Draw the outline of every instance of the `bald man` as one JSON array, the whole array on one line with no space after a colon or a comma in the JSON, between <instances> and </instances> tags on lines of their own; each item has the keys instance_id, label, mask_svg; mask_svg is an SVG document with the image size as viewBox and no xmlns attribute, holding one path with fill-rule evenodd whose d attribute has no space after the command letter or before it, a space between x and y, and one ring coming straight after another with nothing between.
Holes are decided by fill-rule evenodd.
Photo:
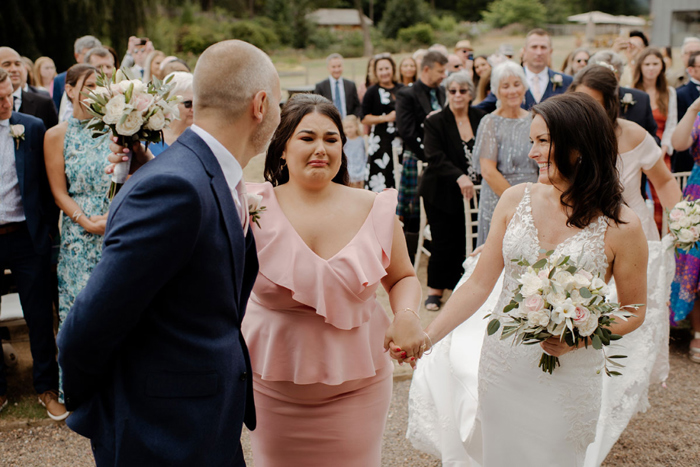
<instances>
[{"instance_id":1,"label":"bald man","mask_svg":"<svg viewBox=\"0 0 700 467\"><path fill-rule=\"evenodd\" d=\"M223 41L208 48L200 57L194 73L194 123L177 141L150 163L138 144L131 147L138 168L111 204L104 240L103 256L69 314L58 337L66 405L73 412L67 421L70 428L91 439L96 466L245 466L239 439L244 421L251 431L256 425L250 361L240 327L258 268L256 249L251 231L242 170L251 158L265 151L279 120L280 85L278 75L267 54L242 41ZM115 153L125 149L114 145Z\"/></svg>"},{"instance_id":2,"label":"bald man","mask_svg":"<svg viewBox=\"0 0 700 467\"><path fill-rule=\"evenodd\" d=\"M3 68L9 74L13 89L13 97L14 111L39 118L43 121L47 130L58 123L57 111L51 98L47 95L40 93L31 91L26 83L26 70L20 56L14 49L7 47L0 47L0 68Z\"/></svg>"}]
</instances>

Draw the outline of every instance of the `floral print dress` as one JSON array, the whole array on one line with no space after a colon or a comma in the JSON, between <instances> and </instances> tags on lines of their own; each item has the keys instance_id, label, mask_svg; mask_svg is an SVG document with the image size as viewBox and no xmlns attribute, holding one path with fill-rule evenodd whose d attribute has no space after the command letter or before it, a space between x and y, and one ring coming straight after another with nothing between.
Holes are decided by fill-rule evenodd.
<instances>
[{"instance_id":1,"label":"floral print dress","mask_svg":"<svg viewBox=\"0 0 700 467\"><path fill-rule=\"evenodd\" d=\"M372 125L369 138L366 180L366 188L376 192L380 192L387 188L395 188L393 153L393 147L402 144L394 121ZM363 115L373 115L377 116L386 115L395 110L395 97L402 85L395 83L394 88L385 88L378 85L371 86L367 91L363 99Z\"/></svg>"},{"instance_id":2,"label":"floral print dress","mask_svg":"<svg viewBox=\"0 0 700 467\"><path fill-rule=\"evenodd\" d=\"M105 138L100 140L92 138L92 130L86 129L86 124L75 118L70 116L64 140L64 158L66 179L69 195L78 205L85 216L89 217L108 213L109 202L106 196L111 177L105 173L109 152L109 140ZM100 260L103 240L102 236L89 233L69 216L64 213L62 217L61 242L58 263L59 312L60 324L64 321L77 296L86 284L92 271Z\"/></svg>"}]
</instances>

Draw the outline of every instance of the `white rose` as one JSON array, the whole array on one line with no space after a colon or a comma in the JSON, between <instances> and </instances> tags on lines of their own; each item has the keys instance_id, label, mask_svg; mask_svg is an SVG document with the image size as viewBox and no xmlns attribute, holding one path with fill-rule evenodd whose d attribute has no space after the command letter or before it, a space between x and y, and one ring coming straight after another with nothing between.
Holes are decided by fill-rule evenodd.
<instances>
[{"instance_id":1,"label":"white rose","mask_svg":"<svg viewBox=\"0 0 700 467\"><path fill-rule=\"evenodd\" d=\"M674 208L669 214L669 219L672 221L678 221L685 216L685 214L683 210L676 208Z\"/></svg>"},{"instance_id":2,"label":"white rose","mask_svg":"<svg viewBox=\"0 0 700 467\"><path fill-rule=\"evenodd\" d=\"M692 225L696 225L700 224L700 215L696 214L694 214L690 216L689 219Z\"/></svg>"},{"instance_id":3,"label":"white rose","mask_svg":"<svg viewBox=\"0 0 700 467\"><path fill-rule=\"evenodd\" d=\"M136 111L131 111L128 115L126 119L119 121L116 125L116 131L118 135L125 136L131 136L137 133L141 128L143 124L143 118L140 112Z\"/></svg>"},{"instance_id":4,"label":"white rose","mask_svg":"<svg viewBox=\"0 0 700 467\"><path fill-rule=\"evenodd\" d=\"M107 124L117 124L123 115L126 105L125 100L123 95L120 94L112 97L105 107L105 114L102 120Z\"/></svg>"},{"instance_id":5,"label":"white rose","mask_svg":"<svg viewBox=\"0 0 700 467\"><path fill-rule=\"evenodd\" d=\"M542 280L532 271L529 270L523 274L519 280L519 281L523 286L521 290L522 295L527 297L536 293L542 286Z\"/></svg>"},{"instance_id":6,"label":"white rose","mask_svg":"<svg viewBox=\"0 0 700 467\"><path fill-rule=\"evenodd\" d=\"M591 314L586 321L580 324L576 324L580 335L584 337L589 336L597 329L598 325L598 318L596 314Z\"/></svg>"},{"instance_id":7,"label":"white rose","mask_svg":"<svg viewBox=\"0 0 700 467\"><path fill-rule=\"evenodd\" d=\"M676 231L680 229L681 227L679 223L680 222L673 222L669 224L669 228Z\"/></svg>"},{"instance_id":8,"label":"white rose","mask_svg":"<svg viewBox=\"0 0 700 467\"><path fill-rule=\"evenodd\" d=\"M551 305L555 307L556 307L560 306L564 304L566 300L566 295L560 292L552 292L546 295L546 301Z\"/></svg>"},{"instance_id":9,"label":"white rose","mask_svg":"<svg viewBox=\"0 0 700 467\"><path fill-rule=\"evenodd\" d=\"M13 138L18 138L22 137L25 133L25 129L24 125L20 124L13 124L15 125L10 125L10 133Z\"/></svg>"},{"instance_id":10,"label":"white rose","mask_svg":"<svg viewBox=\"0 0 700 467\"><path fill-rule=\"evenodd\" d=\"M678 238L681 242L686 243L693 243L696 239L695 234L694 236L693 232L688 229L684 228L680 230L678 234Z\"/></svg>"},{"instance_id":11,"label":"white rose","mask_svg":"<svg viewBox=\"0 0 700 467\"><path fill-rule=\"evenodd\" d=\"M171 121L174 119L179 119L179 109L177 105L178 104L172 105L160 98L155 104L162 108L165 115L165 118Z\"/></svg>"},{"instance_id":12,"label":"white rose","mask_svg":"<svg viewBox=\"0 0 700 467\"><path fill-rule=\"evenodd\" d=\"M595 290L601 289L606 286L606 285L605 281L598 276L591 281L591 287L594 291Z\"/></svg>"},{"instance_id":13,"label":"white rose","mask_svg":"<svg viewBox=\"0 0 700 467\"><path fill-rule=\"evenodd\" d=\"M686 200L680 201L682 202L677 203L675 207L680 209L684 209L684 210L690 207L692 207Z\"/></svg>"},{"instance_id":14,"label":"white rose","mask_svg":"<svg viewBox=\"0 0 700 467\"><path fill-rule=\"evenodd\" d=\"M146 123L145 128L149 130L158 131L162 130L165 126L166 122L164 114L162 109L158 109L156 113L151 116Z\"/></svg>"},{"instance_id":15,"label":"white rose","mask_svg":"<svg viewBox=\"0 0 700 467\"><path fill-rule=\"evenodd\" d=\"M248 208L249 212L253 212L258 211L261 207L263 199L262 195L257 195L252 193L248 193L247 198Z\"/></svg>"},{"instance_id":16,"label":"white rose","mask_svg":"<svg viewBox=\"0 0 700 467\"><path fill-rule=\"evenodd\" d=\"M528 313L527 317L529 322L531 326L539 326L546 327L549 323L550 320L548 315L545 311L542 310L538 311L533 311Z\"/></svg>"},{"instance_id":17,"label":"white rose","mask_svg":"<svg viewBox=\"0 0 700 467\"><path fill-rule=\"evenodd\" d=\"M687 217L683 217L678 221L679 225L683 228L686 228L690 226L691 224L691 222L689 218Z\"/></svg>"},{"instance_id":18,"label":"white rose","mask_svg":"<svg viewBox=\"0 0 700 467\"><path fill-rule=\"evenodd\" d=\"M588 301L588 299L584 299L581 295L579 291L579 288L575 288L571 290L570 294L570 298L572 302L576 305L579 305Z\"/></svg>"},{"instance_id":19,"label":"white rose","mask_svg":"<svg viewBox=\"0 0 700 467\"><path fill-rule=\"evenodd\" d=\"M621 102L624 104L630 104L633 102L633 98L631 93L625 93Z\"/></svg>"},{"instance_id":20,"label":"white rose","mask_svg":"<svg viewBox=\"0 0 700 467\"><path fill-rule=\"evenodd\" d=\"M590 278L583 274L577 272L573 277L573 284L575 289L579 289L584 287L588 288L591 284ZM578 290L575 291L578 293Z\"/></svg>"},{"instance_id":21,"label":"white rose","mask_svg":"<svg viewBox=\"0 0 700 467\"><path fill-rule=\"evenodd\" d=\"M573 275L567 271L560 271L555 274L553 278L556 283L564 288L568 288L573 283L574 279Z\"/></svg>"}]
</instances>

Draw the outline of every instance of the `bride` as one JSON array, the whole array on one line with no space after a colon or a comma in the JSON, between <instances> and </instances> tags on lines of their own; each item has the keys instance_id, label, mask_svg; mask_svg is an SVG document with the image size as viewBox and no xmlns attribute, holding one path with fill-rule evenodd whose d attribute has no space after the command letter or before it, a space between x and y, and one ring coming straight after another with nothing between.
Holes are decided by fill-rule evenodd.
<instances>
[{"instance_id":1,"label":"bride","mask_svg":"<svg viewBox=\"0 0 700 467\"><path fill-rule=\"evenodd\" d=\"M505 192L494 213L491 230L478 264L466 284L454 293L442 312L426 329L426 336L398 334L392 327L387 332L387 346L394 358L410 361L424 351L424 341L436 343L473 314L485 302L505 266L502 290L491 312L497 315L510 300L522 268L510 260L522 257L533 263L543 256L542 250L550 250L576 258L579 266L616 280L619 301L624 304L646 303L646 282L647 244L639 219L622 201L622 188L616 175L617 146L614 128L601 107L591 97L581 94L568 94L549 99L535 107L530 136L534 143L530 155L540 166L539 184L514 186ZM498 331L494 336L484 337L478 373L478 407L473 426L466 440L468 456L483 466L520 465L582 466L588 445L594 440L601 405L602 377L599 371L603 364L602 353L591 348L573 348L553 338L537 346L511 346L511 339L501 340ZM612 325L613 333L624 335L639 327L644 319L645 309L643 305L630 320ZM561 366L550 376L537 366L542 350L561 359ZM460 464L443 459L443 465L469 465L464 459ZM450 424L450 420L438 420L437 424Z\"/></svg>"}]
</instances>

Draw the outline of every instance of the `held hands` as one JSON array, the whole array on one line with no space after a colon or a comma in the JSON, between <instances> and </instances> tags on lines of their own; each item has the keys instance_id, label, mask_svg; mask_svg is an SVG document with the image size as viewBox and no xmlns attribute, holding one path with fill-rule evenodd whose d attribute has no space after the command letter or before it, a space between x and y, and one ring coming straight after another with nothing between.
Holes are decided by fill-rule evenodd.
<instances>
[{"instance_id":1,"label":"held hands","mask_svg":"<svg viewBox=\"0 0 700 467\"><path fill-rule=\"evenodd\" d=\"M127 154L131 153L132 157L130 169L129 173L132 174L147 162L154 158L153 157L149 150L148 152L140 143L135 142L130 149L117 144L117 138L113 137L109 147L112 152L108 157L110 164L105 169L106 174L112 174L114 170L115 165L129 160Z\"/></svg>"},{"instance_id":2,"label":"held hands","mask_svg":"<svg viewBox=\"0 0 700 467\"><path fill-rule=\"evenodd\" d=\"M463 174L457 179L457 183L464 198L468 200L474 196L474 184L468 176Z\"/></svg>"},{"instance_id":3,"label":"held hands","mask_svg":"<svg viewBox=\"0 0 700 467\"><path fill-rule=\"evenodd\" d=\"M108 214L100 215L93 216L88 219L88 224L84 229L90 233L103 236L105 232Z\"/></svg>"},{"instance_id":4,"label":"held hands","mask_svg":"<svg viewBox=\"0 0 700 467\"><path fill-rule=\"evenodd\" d=\"M413 310L405 309L396 313L393 321L386 333L384 345L385 350L390 352L390 356L401 363L407 362L414 368L417 360L421 358L425 351L428 350L428 345L426 335L423 330L418 315Z\"/></svg>"}]
</instances>

